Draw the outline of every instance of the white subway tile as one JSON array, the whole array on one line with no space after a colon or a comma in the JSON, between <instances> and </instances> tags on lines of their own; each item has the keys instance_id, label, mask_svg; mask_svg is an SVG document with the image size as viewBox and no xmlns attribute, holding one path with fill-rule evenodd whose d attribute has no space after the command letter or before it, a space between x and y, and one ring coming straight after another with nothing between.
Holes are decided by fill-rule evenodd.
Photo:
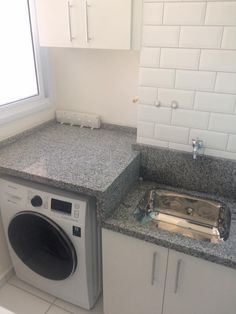
<instances>
[{"instance_id":1,"label":"white subway tile","mask_svg":"<svg viewBox=\"0 0 236 314\"><path fill-rule=\"evenodd\" d=\"M222 50L202 50L200 61L200 70L204 70L230 72L236 72L236 51Z\"/></svg>"},{"instance_id":2,"label":"white subway tile","mask_svg":"<svg viewBox=\"0 0 236 314\"><path fill-rule=\"evenodd\" d=\"M138 124L137 132L138 136L145 137L153 137L154 133L154 125L156 125L152 122L147 122L139 121Z\"/></svg>"},{"instance_id":3,"label":"white subway tile","mask_svg":"<svg viewBox=\"0 0 236 314\"><path fill-rule=\"evenodd\" d=\"M144 3L143 8L143 21L144 25L153 25L162 24L163 8L163 3Z\"/></svg>"},{"instance_id":4,"label":"white subway tile","mask_svg":"<svg viewBox=\"0 0 236 314\"><path fill-rule=\"evenodd\" d=\"M190 91L181 90L173 89L167 89L159 88L158 91L158 99L161 103L161 105L169 107L171 106L172 101L176 101L178 104L179 108L190 109L193 107L194 97L194 92Z\"/></svg>"},{"instance_id":5,"label":"white subway tile","mask_svg":"<svg viewBox=\"0 0 236 314\"><path fill-rule=\"evenodd\" d=\"M233 113L234 111L235 106L236 102L236 95L219 94L215 93L199 92L196 93L195 102L195 109L202 111L216 112L221 113Z\"/></svg>"},{"instance_id":6,"label":"white subway tile","mask_svg":"<svg viewBox=\"0 0 236 314\"><path fill-rule=\"evenodd\" d=\"M206 155L217 157L230 159L235 160L236 160L236 153L230 153L232 152L218 150L210 149L206 148L204 152L205 156Z\"/></svg>"},{"instance_id":7,"label":"white subway tile","mask_svg":"<svg viewBox=\"0 0 236 314\"><path fill-rule=\"evenodd\" d=\"M215 90L218 92L232 93L236 93L236 73L217 73L216 85Z\"/></svg>"},{"instance_id":8,"label":"white subway tile","mask_svg":"<svg viewBox=\"0 0 236 314\"><path fill-rule=\"evenodd\" d=\"M156 146L160 147L164 147L167 148L168 146L168 142L160 141L157 140L152 138L147 138L138 136L137 139L137 143L148 145Z\"/></svg>"},{"instance_id":9,"label":"white subway tile","mask_svg":"<svg viewBox=\"0 0 236 314\"><path fill-rule=\"evenodd\" d=\"M236 135L230 135L229 138L227 149L228 151L236 153Z\"/></svg>"},{"instance_id":10,"label":"white subway tile","mask_svg":"<svg viewBox=\"0 0 236 314\"><path fill-rule=\"evenodd\" d=\"M168 3L164 5L164 19L163 23L169 25L198 25L203 24L206 4L205 2L201 2L199 3L195 2L191 2L187 3L180 2L178 3Z\"/></svg>"},{"instance_id":11,"label":"white subway tile","mask_svg":"<svg viewBox=\"0 0 236 314\"><path fill-rule=\"evenodd\" d=\"M162 68L166 68L187 69L197 69L199 60L200 50L194 49L189 49L169 48L162 48L161 53L160 65Z\"/></svg>"},{"instance_id":12,"label":"white subway tile","mask_svg":"<svg viewBox=\"0 0 236 314\"><path fill-rule=\"evenodd\" d=\"M225 150L227 145L228 135L224 133L219 133L206 130L201 130L191 129L190 134L189 140L189 144L191 144L193 139L200 138L198 139L203 140L204 146L204 147L216 149Z\"/></svg>"},{"instance_id":13,"label":"white subway tile","mask_svg":"<svg viewBox=\"0 0 236 314\"><path fill-rule=\"evenodd\" d=\"M220 2L208 2L207 5L206 15L205 24L210 25L236 25L236 2L228 2L222 1Z\"/></svg>"},{"instance_id":14,"label":"white subway tile","mask_svg":"<svg viewBox=\"0 0 236 314\"><path fill-rule=\"evenodd\" d=\"M168 47L176 47L178 46L179 36L179 27L177 26L144 26L143 29L143 45L146 46Z\"/></svg>"},{"instance_id":15,"label":"white subway tile","mask_svg":"<svg viewBox=\"0 0 236 314\"><path fill-rule=\"evenodd\" d=\"M236 49L236 27L225 27L224 30L222 44L222 48L227 49Z\"/></svg>"},{"instance_id":16,"label":"white subway tile","mask_svg":"<svg viewBox=\"0 0 236 314\"><path fill-rule=\"evenodd\" d=\"M143 47L141 51L140 61L140 65L143 67L155 67L159 66L160 54L160 48L147 48Z\"/></svg>"},{"instance_id":17,"label":"white subway tile","mask_svg":"<svg viewBox=\"0 0 236 314\"><path fill-rule=\"evenodd\" d=\"M159 125L157 124L155 128L155 137L160 140L174 142L186 144L188 141L189 129L180 127L164 125Z\"/></svg>"},{"instance_id":18,"label":"white subway tile","mask_svg":"<svg viewBox=\"0 0 236 314\"><path fill-rule=\"evenodd\" d=\"M195 90L205 91L209 91L213 90L214 86L215 78L216 74L212 72L193 71L189 71L177 70L176 75L176 88L180 89Z\"/></svg>"},{"instance_id":19,"label":"white subway tile","mask_svg":"<svg viewBox=\"0 0 236 314\"><path fill-rule=\"evenodd\" d=\"M181 27L180 38L180 47L197 48L216 48L220 47L222 34L222 27L218 27L196 26L184 26L186 27Z\"/></svg>"},{"instance_id":20,"label":"white subway tile","mask_svg":"<svg viewBox=\"0 0 236 314\"><path fill-rule=\"evenodd\" d=\"M174 70L164 69L141 68L140 73L140 77L141 85L145 86L154 87L165 87L170 88L174 86L175 71Z\"/></svg>"},{"instance_id":21,"label":"white subway tile","mask_svg":"<svg viewBox=\"0 0 236 314\"><path fill-rule=\"evenodd\" d=\"M182 151L192 152L193 148L192 150L192 145L181 144L169 142L169 148L177 150Z\"/></svg>"},{"instance_id":22,"label":"white subway tile","mask_svg":"<svg viewBox=\"0 0 236 314\"><path fill-rule=\"evenodd\" d=\"M152 2L150 3L167 2L203 2L203 0L146 0L142 1L145 3L149 3ZM234 0L208 0L208 2L220 2L224 1L231 2L236 1Z\"/></svg>"},{"instance_id":23,"label":"white subway tile","mask_svg":"<svg viewBox=\"0 0 236 314\"><path fill-rule=\"evenodd\" d=\"M171 109L167 108L156 107L152 106L147 106L139 105L138 110L138 121L150 122L154 122L164 124L170 124L171 116Z\"/></svg>"},{"instance_id":24,"label":"white subway tile","mask_svg":"<svg viewBox=\"0 0 236 314\"><path fill-rule=\"evenodd\" d=\"M209 129L212 130L231 133L236 134L236 115L230 115L218 114L212 113L210 118Z\"/></svg>"},{"instance_id":25,"label":"white subway tile","mask_svg":"<svg viewBox=\"0 0 236 314\"><path fill-rule=\"evenodd\" d=\"M144 3L155 2L201 2L204 0L144 0ZM210 2L214 2L219 1L219 2L224 1L236 1L234 0L207 0Z\"/></svg>"},{"instance_id":26,"label":"white subway tile","mask_svg":"<svg viewBox=\"0 0 236 314\"><path fill-rule=\"evenodd\" d=\"M145 87L139 87L139 101L141 104L154 105L157 99L157 88Z\"/></svg>"},{"instance_id":27,"label":"white subway tile","mask_svg":"<svg viewBox=\"0 0 236 314\"><path fill-rule=\"evenodd\" d=\"M173 111L172 116L172 124L178 126L188 127L202 129L207 129L208 125L209 115L209 113L196 111L190 110L184 110L178 109Z\"/></svg>"}]
</instances>

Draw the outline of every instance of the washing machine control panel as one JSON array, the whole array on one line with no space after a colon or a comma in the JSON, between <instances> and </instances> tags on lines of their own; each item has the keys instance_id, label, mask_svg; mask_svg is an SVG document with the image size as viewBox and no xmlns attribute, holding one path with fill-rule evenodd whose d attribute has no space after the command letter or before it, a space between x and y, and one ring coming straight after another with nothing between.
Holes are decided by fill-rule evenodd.
<instances>
[{"instance_id":1,"label":"washing machine control panel","mask_svg":"<svg viewBox=\"0 0 236 314\"><path fill-rule=\"evenodd\" d=\"M68 220L73 221L79 221L84 220L85 210L87 206L86 201L81 200L71 199L67 197L56 195L41 191L36 191L31 188L28 192L28 203L31 209L36 210L42 213L46 213L49 212L53 215L59 218Z\"/></svg>"}]
</instances>

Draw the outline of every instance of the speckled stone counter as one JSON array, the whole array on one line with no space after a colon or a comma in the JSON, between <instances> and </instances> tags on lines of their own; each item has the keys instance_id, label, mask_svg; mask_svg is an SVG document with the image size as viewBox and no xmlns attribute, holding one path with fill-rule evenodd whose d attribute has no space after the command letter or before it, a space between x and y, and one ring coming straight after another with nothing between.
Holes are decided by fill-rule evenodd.
<instances>
[{"instance_id":1,"label":"speckled stone counter","mask_svg":"<svg viewBox=\"0 0 236 314\"><path fill-rule=\"evenodd\" d=\"M139 172L139 153L132 150L132 144L135 143L136 137L132 132L128 132L121 129L103 129L93 130L74 126L62 125L54 122L29 134L25 134L21 137L17 137L16 141L10 140L8 146L6 140L0 149L0 174L5 174L40 183L46 184L66 190L97 197L99 208L103 207L103 213L106 217L118 203L130 186L137 180Z\"/></svg>"},{"instance_id":2,"label":"speckled stone counter","mask_svg":"<svg viewBox=\"0 0 236 314\"><path fill-rule=\"evenodd\" d=\"M236 269L236 202L228 199L218 197L218 199L209 195L193 192L191 193L184 190L176 189L151 182L144 182L140 181L134 186L117 209L112 216L103 222L103 227L115 231L168 248L194 256L201 258ZM157 187L198 196L202 196L206 198L215 199L225 203L230 208L232 216L230 234L229 238L224 242L216 244L190 238L176 233L172 233L164 230L158 229L153 222L142 223L138 222L134 216L135 209L140 201L148 190Z\"/></svg>"},{"instance_id":3,"label":"speckled stone counter","mask_svg":"<svg viewBox=\"0 0 236 314\"><path fill-rule=\"evenodd\" d=\"M139 144L135 144L133 148L141 152L141 163L140 175L146 180L154 181L158 183L191 190L232 198L236 199L236 161L228 159L221 158L203 155L204 156L198 156L197 160L193 160L193 156L192 153L170 149Z\"/></svg>"}]
</instances>

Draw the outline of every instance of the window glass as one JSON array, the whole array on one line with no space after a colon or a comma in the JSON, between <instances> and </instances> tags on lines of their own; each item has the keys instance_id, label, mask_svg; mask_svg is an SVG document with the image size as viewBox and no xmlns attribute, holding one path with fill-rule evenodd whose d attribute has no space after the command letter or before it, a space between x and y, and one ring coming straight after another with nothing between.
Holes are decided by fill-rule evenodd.
<instances>
[{"instance_id":1,"label":"window glass","mask_svg":"<svg viewBox=\"0 0 236 314\"><path fill-rule=\"evenodd\" d=\"M33 41L29 4L27 0L7 0L5 1L0 1L0 106L22 100L39 95L39 88Z\"/></svg>"}]
</instances>

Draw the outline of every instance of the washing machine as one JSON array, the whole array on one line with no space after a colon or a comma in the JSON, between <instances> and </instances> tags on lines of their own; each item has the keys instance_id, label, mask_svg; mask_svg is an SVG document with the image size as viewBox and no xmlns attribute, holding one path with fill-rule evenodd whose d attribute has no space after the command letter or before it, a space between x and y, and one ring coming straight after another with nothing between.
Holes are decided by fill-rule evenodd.
<instances>
[{"instance_id":1,"label":"washing machine","mask_svg":"<svg viewBox=\"0 0 236 314\"><path fill-rule=\"evenodd\" d=\"M91 309L99 297L101 290L101 272L100 233L96 219L95 199L81 196L42 185L8 177L0 178L0 201L1 213L6 237L11 258L17 277L30 284L57 297L86 309Z\"/></svg>"}]
</instances>

